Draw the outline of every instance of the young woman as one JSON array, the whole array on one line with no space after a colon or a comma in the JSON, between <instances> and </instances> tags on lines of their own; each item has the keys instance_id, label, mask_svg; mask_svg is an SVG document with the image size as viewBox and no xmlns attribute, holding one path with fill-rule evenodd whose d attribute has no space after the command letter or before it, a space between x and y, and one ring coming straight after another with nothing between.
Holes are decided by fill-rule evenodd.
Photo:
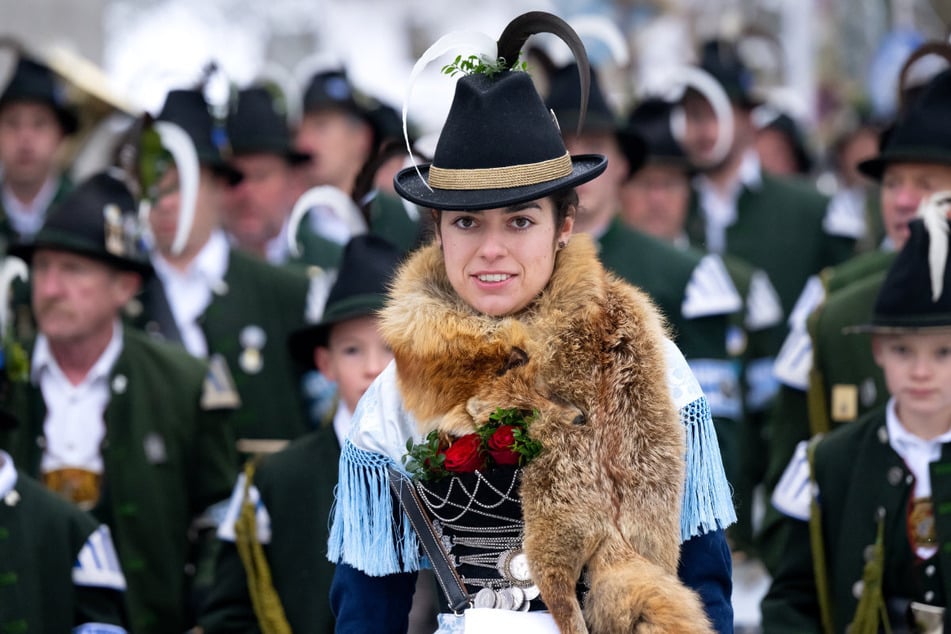
<instances>
[{"instance_id":1,"label":"young woman","mask_svg":"<svg viewBox=\"0 0 951 634\"><path fill-rule=\"evenodd\" d=\"M447 421L474 401L452 395L476 396L501 381L527 373L538 379L540 408L577 413L568 423L586 458L551 486L529 478L545 465L563 467L580 457L558 447L544 431L534 433L544 449L511 482L501 501L514 503L514 513L485 513L436 526L476 609L442 616L440 632L523 631L583 631L574 587L586 567L585 617L593 631L615 631L616 618L658 618L632 595L647 582L639 575L614 574L642 564L649 580L675 576L701 595L708 619L719 632L732 631L730 555L722 532L735 518L706 401L677 348L666 338L661 319L645 295L603 271L591 240L571 234L578 200L573 188L600 175L607 163L602 155L568 155L557 125L526 73L508 69L529 33L548 29L570 44L587 79L587 59L576 35L553 15L533 13L515 19L497 42L499 65L485 64L460 79L432 164L400 171L394 182L399 195L432 211L437 237L402 266L383 314L383 332L397 359L368 390L354 414L352 431L344 447L328 557L338 564L330 597L339 632L405 632L415 573L424 564L418 540L389 491L391 467L405 471L406 450L434 430L448 433ZM465 476L490 485L474 489L465 506L482 509L501 502L492 478L478 471ZM522 345L499 344L515 360L503 368L492 367L492 353L482 355L484 341L500 341L511 330ZM572 598L554 606L550 571L570 582ZM617 545L607 553L590 545L594 534ZM548 533L538 532L540 516L556 522ZM706 631L702 610L689 631ZM527 560L528 572L513 565ZM545 505L557 497L563 506ZM511 391L512 405L522 397Z\"/></svg>"}]
</instances>

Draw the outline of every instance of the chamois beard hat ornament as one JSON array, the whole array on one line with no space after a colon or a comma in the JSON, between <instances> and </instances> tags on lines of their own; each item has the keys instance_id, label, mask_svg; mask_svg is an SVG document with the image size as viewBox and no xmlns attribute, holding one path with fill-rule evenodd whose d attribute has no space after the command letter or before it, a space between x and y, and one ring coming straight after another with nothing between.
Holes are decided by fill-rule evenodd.
<instances>
[{"instance_id":1,"label":"chamois beard hat ornament","mask_svg":"<svg viewBox=\"0 0 951 634\"><path fill-rule=\"evenodd\" d=\"M951 269L948 265L949 243L949 215L951 211L951 191L937 192L921 202L918 212L918 217L909 224L910 236L890 267L877 296L871 319L868 323L843 329L847 333L901 333L951 329Z\"/></svg>"},{"instance_id":2,"label":"chamois beard hat ornament","mask_svg":"<svg viewBox=\"0 0 951 634\"><path fill-rule=\"evenodd\" d=\"M603 172L607 163L605 156L592 154L570 156L564 145L558 123L539 95L529 74L515 69L522 46L531 35L542 32L554 33L568 44L577 61L582 89L578 130L583 126L590 84L590 67L582 41L568 24L556 16L543 12L530 12L514 18L495 42L481 34L468 33L445 36L430 48L417 63L410 80L410 92L415 77L429 61L452 50L455 43L481 48L482 68L458 79L453 101L430 163L406 168L396 175L394 182L397 193L407 200L425 207L444 210L478 210L504 207L538 198L587 182ZM403 116L405 138L407 109L404 103Z\"/></svg>"},{"instance_id":3,"label":"chamois beard hat ornament","mask_svg":"<svg viewBox=\"0 0 951 634\"><path fill-rule=\"evenodd\" d=\"M153 272L147 256L143 229L138 214L138 204L118 169L95 174L72 190L65 199L52 209L46 221L32 242L21 242L11 246L9 253L29 263L38 248L74 253L103 262L116 269L132 271L147 277Z\"/></svg>"}]
</instances>

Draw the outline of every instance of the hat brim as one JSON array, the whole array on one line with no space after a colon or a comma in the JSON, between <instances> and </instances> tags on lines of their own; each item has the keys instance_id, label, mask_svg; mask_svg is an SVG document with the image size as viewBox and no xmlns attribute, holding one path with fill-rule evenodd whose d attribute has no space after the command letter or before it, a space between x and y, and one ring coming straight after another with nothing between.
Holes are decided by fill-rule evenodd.
<instances>
[{"instance_id":1,"label":"hat brim","mask_svg":"<svg viewBox=\"0 0 951 634\"><path fill-rule=\"evenodd\" d=\"M885 170L889 165L897 163L921 163L945 165L951 165L951 150L943 151L938 148L908 148L884 152L877 156L858 163L857 168L860 173L876 181L881 181Z\"/></svg>"},{"instance_id":2,"label":"hat brim","mask_svg":"<svg viewBox=\"0 0 951 634\"><path fill-rule=\"evenodd\" d=\"M416 168L410 167L402 170L394 177L394 185L398 194L409 201L424 207L443 210L478 210L499 208L544 197L557 191L579 185L591 180L601 174L606 169L607 159L602 155L577 155L571 157L573 171L569 175L553 180L526 186L492 189L450 190L428 188L428 179L430 164L419 165L419 175Z\"/></svg>"},{"instance_id":3,"label":"hat brim","mask_svg":"<svg viewBox=\"0 0 951 634\"><path fill-rule=\"evenodd\" d=\"M845 334L907 334L924 333L928 334L947 331L951 333L951 320L945 315L935 318L929 323L929 318L911 318L906 322L897 321L887 322L874 322L844 327L841 332Z\"/></svg>"},{"instance_id":4,"label":"hat brim","mask_svg":"<svg viewBox=\"0 0 951 634\"><path fill-rule=\"evenodd\" d=\"M143 281L151 277L155 271L149 261L138 262L111 255L94 249L78 241L66 241L40 240L29 244L15 244L9 247L8 253L25 261L28 265L32 265L32 258L36 250L43 249L68 252L92 259L103 263L118 270L137 273L142 276Z\"/></svg>"},{"instance_id":5,"label":"hat brim","mask_svg":"<svg viewBox=\"0 0 951 634\"><path fill-rule=\"evenodd\" d=\"M311 154L299 151L283 143L277 142L271 143L263 142L244 145L238 145L232 144L232 152L233 156L237 157L254 154L273 154L282 157L290 164L296 166L310 161L312 158Z\"/></svg>"}]
</instances>

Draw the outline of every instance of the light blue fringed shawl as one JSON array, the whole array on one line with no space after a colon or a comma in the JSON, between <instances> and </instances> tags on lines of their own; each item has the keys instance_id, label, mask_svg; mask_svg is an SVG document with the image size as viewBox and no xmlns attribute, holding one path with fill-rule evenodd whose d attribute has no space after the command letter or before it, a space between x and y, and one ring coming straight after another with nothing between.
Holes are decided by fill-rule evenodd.
<instances>
[{"instance_id":1,"label":"light blue fringed shawl","mask_svg":"<svg viewBox=\"0 0 951 634\"><path fill-rule=\"evenodd\" d=\"M350 436L344 444L340 460L339 479L328 546L328 559L334 562L344 562L372 576L419 570L425 566L415 534L407 521L401 521L402 514L397 514L389 488L386 466L393 463L402 469L401 458L405 452L408 438L419 439L415 421L404 409L397 387L395 363L391 363L370 387L354 412ZM678 348L668 339L665 344L669 388L685 429L687 474L681 514L681 537L683 541L713 530L725 528L737 520L726 478L708 404L697 382Z\"/></svg>"}]
</instances>

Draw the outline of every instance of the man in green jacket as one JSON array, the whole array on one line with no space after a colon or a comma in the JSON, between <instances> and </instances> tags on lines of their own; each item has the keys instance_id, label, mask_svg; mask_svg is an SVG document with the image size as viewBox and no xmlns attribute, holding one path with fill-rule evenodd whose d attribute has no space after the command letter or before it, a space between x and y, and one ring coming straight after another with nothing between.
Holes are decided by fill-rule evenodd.
<instances>
[{"instance_id":1,"label":"man in green jacket","mask_svg":"<svg viewBox=\"0 0 951 634\"><path fill-rule=\"evenodd\" d=\"M158 195L149 216L155 244L150 256L157 275L146 286L142 301L143 311L133 321L152 335L180 343L194 356L205 359L232 376L241 404L233 420L241 455L272 452L311 428L305 417L301 388L301 369L294 363L284 344L290 332L304 325L308 309L318 315L330 284L327 275L308 276L299 271L276 267L231 246L221 226L228 187L237 185L243 176L221 154L227 148L221 124L214 119L201 90L172 90L157 119L179 125L189 136L199 159L199 174L186 174L184 169L171 162L158 180ZM180 251L174 241L179 227L183 184L198 179L193 222Z\"/></svg>"},{"instance_id":2,"label":"man in green jacket","mask_svg":"<svg viewBox=\"0 0 951 634\"><path fill-rule=\"evenodd\" d=\"M55 209L33 242L14 245L10 252L30 263L33 307L40 333L27 352L29 368L8 366L9 385L0 398L0 411L17 425L0 440L21 469L86 510L110 528L127 585L126 604L132 631L146 633L182 632L192 625L199 588L194 588L195 567L213 542L198 537L214 528L221 503L227 499L235 473L236 457L229 419L238 398L227 379L175 347L155 342L145 335L121 324L120 310L135 294L152 269L142 249L143 232L137 221L138 205L122 181L102 172L79 186ZM18 358L15 344L7 340L4 353L7 362Z\"/></svg>"},{"instance_id":3,"label":"man in green jacket","mask_svg":"<svg viewBox=\"0 0 951 634\"><path fill-rule=\"evenodd\" d=\"M3 167L0 206L0 234L4 245L16 240L31 239L40 228L50 207L62 199L71 186L67 178L61 174L58 157L67 136L76 131L78 122L76 110L65 101L63 88L49 67L37 59L21 55L18 60L12 77L0 95L0 163Z\"/></svg>"}]
</instances>

